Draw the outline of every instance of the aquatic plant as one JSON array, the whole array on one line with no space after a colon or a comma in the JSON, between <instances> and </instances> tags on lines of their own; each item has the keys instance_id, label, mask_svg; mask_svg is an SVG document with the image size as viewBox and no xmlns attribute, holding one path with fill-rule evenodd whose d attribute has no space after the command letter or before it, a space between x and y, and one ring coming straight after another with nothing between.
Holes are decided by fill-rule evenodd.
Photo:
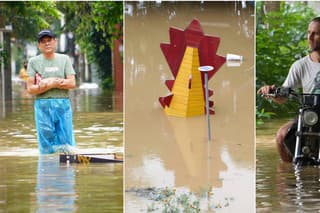
<instances>
[{"instance_id":1,"label":"aquatic plant","mask_svg":"<svg viewBox=\"0 0 320 213\"><path fill-rule=\"evenodd\" d=\"M264 124L264 119L270 119L271 117L276 115L276 113L272 112L266 112L264 108L263 107L260 111L257 106L256 108L256 125L258 126Z\"/></svg>"},{"instance_id":2,"label":"aquatic plant","mask_svg":"<svg viewBox=\"0 0 320 213\"><path fill-rule=\"evenodd\" d=\"M150 187L146 188L133 188L126 190L126 193L135 193L136 196L145 198L152 202L148 204L146 211L150 213L152 212L175 213L181 213L179 212L188 213L198 213L200 212L216 210L229 207L234 199L233 197L226 197L221 200L216 199L212 190L213 189L212 185L201 189L197 193L184 189L179 189L167 187L163 188Z\"/></svg>"},{"instance_id":3,"label":"aquatic plant","mask_svg":"<svg viewBox=\"0 0 320 213\"><path fill-rule=\"evenodd\" d=\"M162 209L162 212L167 213L181 212L190 213L195 213L200 212L200 202L196 195L192 192L179 194L176 193L176 189L169 189L167 186L165 189L161 189L155 198L159 207L156 207L156 203L152 203L152 205L148 207L148 212L151 212L157 210Z\"/></svg>"}]
</instances>

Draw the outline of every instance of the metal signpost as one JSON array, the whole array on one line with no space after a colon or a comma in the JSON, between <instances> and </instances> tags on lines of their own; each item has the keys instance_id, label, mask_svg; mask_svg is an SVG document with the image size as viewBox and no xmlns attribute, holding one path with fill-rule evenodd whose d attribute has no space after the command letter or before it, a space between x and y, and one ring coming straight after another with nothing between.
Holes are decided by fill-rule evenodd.
<instances>
[{"instance_id":1,"label":"metal signpost","mask_svg":"<svg viewBox=\"0 0 320 213\"><path fill-rule=\"evenodd\" d=\"M205 79L205 88L206 106L206 114L207 118L208 136L208 142L212 141L211 140L211 135L210 120L210 116L209 101L209 97L208 80L208 72L215 70L213 66L202 66L198 68L199 71L204 73Z\"/></svg>"}]
</instances>

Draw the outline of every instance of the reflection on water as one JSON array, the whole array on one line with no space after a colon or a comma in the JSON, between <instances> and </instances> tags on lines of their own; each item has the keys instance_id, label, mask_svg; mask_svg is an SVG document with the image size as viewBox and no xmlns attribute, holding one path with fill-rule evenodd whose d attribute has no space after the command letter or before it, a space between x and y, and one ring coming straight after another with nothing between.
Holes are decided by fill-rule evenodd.
<instances>
[{"instance_id":1,"label":"reflection on water","mask_svg":"<svg viewBox=\"0 0 320 213\"><path fill-rule=\"evenodd\" d=\"M0 118L0 212L123 212L123 187L122 164L105 164L73 165L59 164L57 155L39 156L33 112L33 99L18 82L14 82L13 100L11 104L11 109L6 111ZM97 152L123 152L123 116L121 108L117 108L116 100L121 100L117 95L110 92L103 92L98 89L83 90L78 88L71 93L71 98L74 115L74 129L78 149Z\"/></svg>"},{"instance_id":2,"label":"reflection on water","mask_svg":"<svg viewBox=\"0 0 320 213\"><path fill-rule=\"evenodd\" d=\"M76 208L75 203L76 198L75 189L75 168L70 166L64 165L60 165L59 160L57 154L56 156L40 155L38 161L37 180L36 191L37 201L36 212L75 212Z\"/></svg>"},{"instance_id":3,"label":"reflection on water","mask_svg":"<svg viewBox=\"0 0 320 213\"><path fill-rule=\"evenodd\" d=\"M141 2L137 3L127 2L126 7L125 47L126 51L125 57L126 69L125 118L126 132L125 136L126 146L126 209L131 212L144 211L153 204L153 200L144 192L161 193L165 187L176 190L178 196L185 193L194 193L200 201L201 211L230 211L253 212L254 208L254 101L254 94L247 91L253 91L253 8L247 4L245 8L235 2L165 2L159 3ZM207 137L206 117L202 116L187 118L168 117L158 103L158 97L169 93L163 81L173 78L159 44L168 41L170 26L185 29L194 17L199 20L205 34L221 37L221 42L217 53L224 56L228 53L242 55L245 61L239 66L223 66L209 83L209 87L214 90L214 97L216 114L211 117L212 137L212 142L208 144Z\"/></svg>"},{"instance_id":4,"label":"reflection on water","mask_svg":"<svg viewBox=\"0 0 320 213\"><path fill-rule=\"evenodd\" d=\"M282 120L278 120L266 123L262 128L257 131L257 152L256 187L256 192L257 212L319 212L320 206L320 171L319 167L308 167L296 168L290 163L282 163L277 153L275 145L275 133L280 126L288 121Z\"/></svg>"}]
</instances>

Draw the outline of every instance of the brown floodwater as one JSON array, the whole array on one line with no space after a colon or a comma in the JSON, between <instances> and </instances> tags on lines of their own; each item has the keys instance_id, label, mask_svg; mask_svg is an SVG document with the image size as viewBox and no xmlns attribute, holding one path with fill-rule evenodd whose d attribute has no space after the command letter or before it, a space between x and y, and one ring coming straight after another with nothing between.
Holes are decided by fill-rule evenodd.
<instances>
[{"instance_id":1,"label":"brown floodwater","mask_svg":"<svg viewBox=\"0 0 320 213\"><path fill-rule=\"evenodd\" d=\"M257 129L256 146L256 156L257 160L256 167L256 212L319 212L320 206L320 172L319 167L308 167L296 168L290 163L284 163L281 161L276 149L275 142L275 134L279 127L289 120L272 120L274 121L269 121Z\"/></svg>"},{"instance_id":2,"label":"brown floodwater","mask_svg":"<svg viewBox=\"0 0 320 213\"><path fill-rule=\"evenodd\" d=\"M33 111L33 98L27 94L22 83L15 78L13 85L13 101L6 103L0 102L0 212L123 212L123 164L91 164L81 165L60 163L58 154L39 155ZM74 113L74 130L78 148L82 150L86 149L95 152L123 152L123 114L120 110L115 108L114 100L119 98L115 98L112 93L104 93L98 89L78 89L71 91L71 102Z\"/></svg>"},{"instance_id":3,"label":"brown floodwater","mask_svg":"<svg viewBox=\"0 0 320 213\"><path fill-rule=\"evenodd\" d=\"M254 113L254 9L252 5L243 6L238 2L182 2L142 3L126 2L125 29L125 150L126 157L125 170L125 208L127 212L154 211L173 208L174 203L169 205L158 198L164 193L160 189L174 190L177 198L181 195L191 193L198 199L201 212L232 212L253 212L255 208ZM160 49L160 43L169 43L169 27L186 28L194 17L198 19L205 34L220 37L221 41L217 53L223 57L228 53L240 55L244 58L242 63L225 63L209 82L209 88L213 90L214 94L211 98L214 102L215 115L210 116L212 141L208 144L206 116L201 116L182 118L167 116L158 101L159 97L166 96L169 92L163 81L173 78L165 58Z\"/></svg>"}]
</instances>

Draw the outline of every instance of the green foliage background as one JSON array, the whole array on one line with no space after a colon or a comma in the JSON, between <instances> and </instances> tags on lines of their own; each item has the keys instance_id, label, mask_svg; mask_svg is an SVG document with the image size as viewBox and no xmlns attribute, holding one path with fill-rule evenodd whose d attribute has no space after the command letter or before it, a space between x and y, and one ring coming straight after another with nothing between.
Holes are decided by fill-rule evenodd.
<instances>
[{"instance_id":1,"label":"green foliage background","mask_svg":"<svg viewBox=\"0 0 320 213\"><path fill-rule=\"evenodd\" d=\"M113 40L118 39L122 37L123 9L123 3L110 1L97 2L91 1L93 2L77 2L76 4L73 2L59 2L58 7L65 15L67 23L64 30L74 32L76 40L82 50L86 53L89 63L95 63L104 88L110 89L113 87L112 76L112 69L111 52L113 45Z\"/></svg>"},{"instance_id":2,"label":"green foliage background","mask_svg":"<svg viewBox=\"0 0 320 213\"><path fill-rule=\"evenodd\" d=\"M257 2L256 5L257 16L256 29L256 88L258 89L264 85L274 85L281 86L285 79L292 63L308 54L307 31L308 25L311 19L315 17L314 11L305 4L298 2L286 2L280 1L280 10L266 13L264 13L264 6L265 2ZM257 96L256 103L257 106L256 110L257 122L261 121L261 119L269 116L264 116L264 113L275 112L277 116L288 116L288 112L295 112L296 108L296 104L289 101L288 103L280 105L266 100L258 95Z\"/></svg>"},{"instance_id":3,"label":"green foliage background","mask_svg":"<svg viewBox=\"0 0 320 213\"><path fill-rule=\"evenodd\" d=\"M113 41L122 37L123 9L123 2L107 1L82 1L78 2L70 1L14 1L10 2L0 2L0 28L8 24L12 24L13 31L10 35L15 38L14 51L18 53L22 53L26 43L35 41L35 36L41 29L52 28L55 26L59 26L60 18L63 12L67 24L61 28L57 28L53 29L57 35L63 32L73 32L75 37L75 42L81 47L81 52L86 54L89 63L95 63L98 71L99 76L103 83L104 87L109 88L113 87L112 77L111 50L113 45ZM17 56L21 58L22 56Z\"/></svg>"},{"instance_id":4,"label":"green foliage background","mask_svg":"<svg viewBox=\"0 0 320 213\"><path fill-rule=\"evenodd\" d=\"M51 23L59 19L60 14L56 7L55 3L51 1L45 2L23 1L16 2L12 1L8 2L2 1L4 2L0 2L0 26L2 27L6 24L12 24L13 30L11 36L23 43L29 41L35 41L35 36L40 30L45 28L49 28Z\"/></svg>"}]
</instances>

